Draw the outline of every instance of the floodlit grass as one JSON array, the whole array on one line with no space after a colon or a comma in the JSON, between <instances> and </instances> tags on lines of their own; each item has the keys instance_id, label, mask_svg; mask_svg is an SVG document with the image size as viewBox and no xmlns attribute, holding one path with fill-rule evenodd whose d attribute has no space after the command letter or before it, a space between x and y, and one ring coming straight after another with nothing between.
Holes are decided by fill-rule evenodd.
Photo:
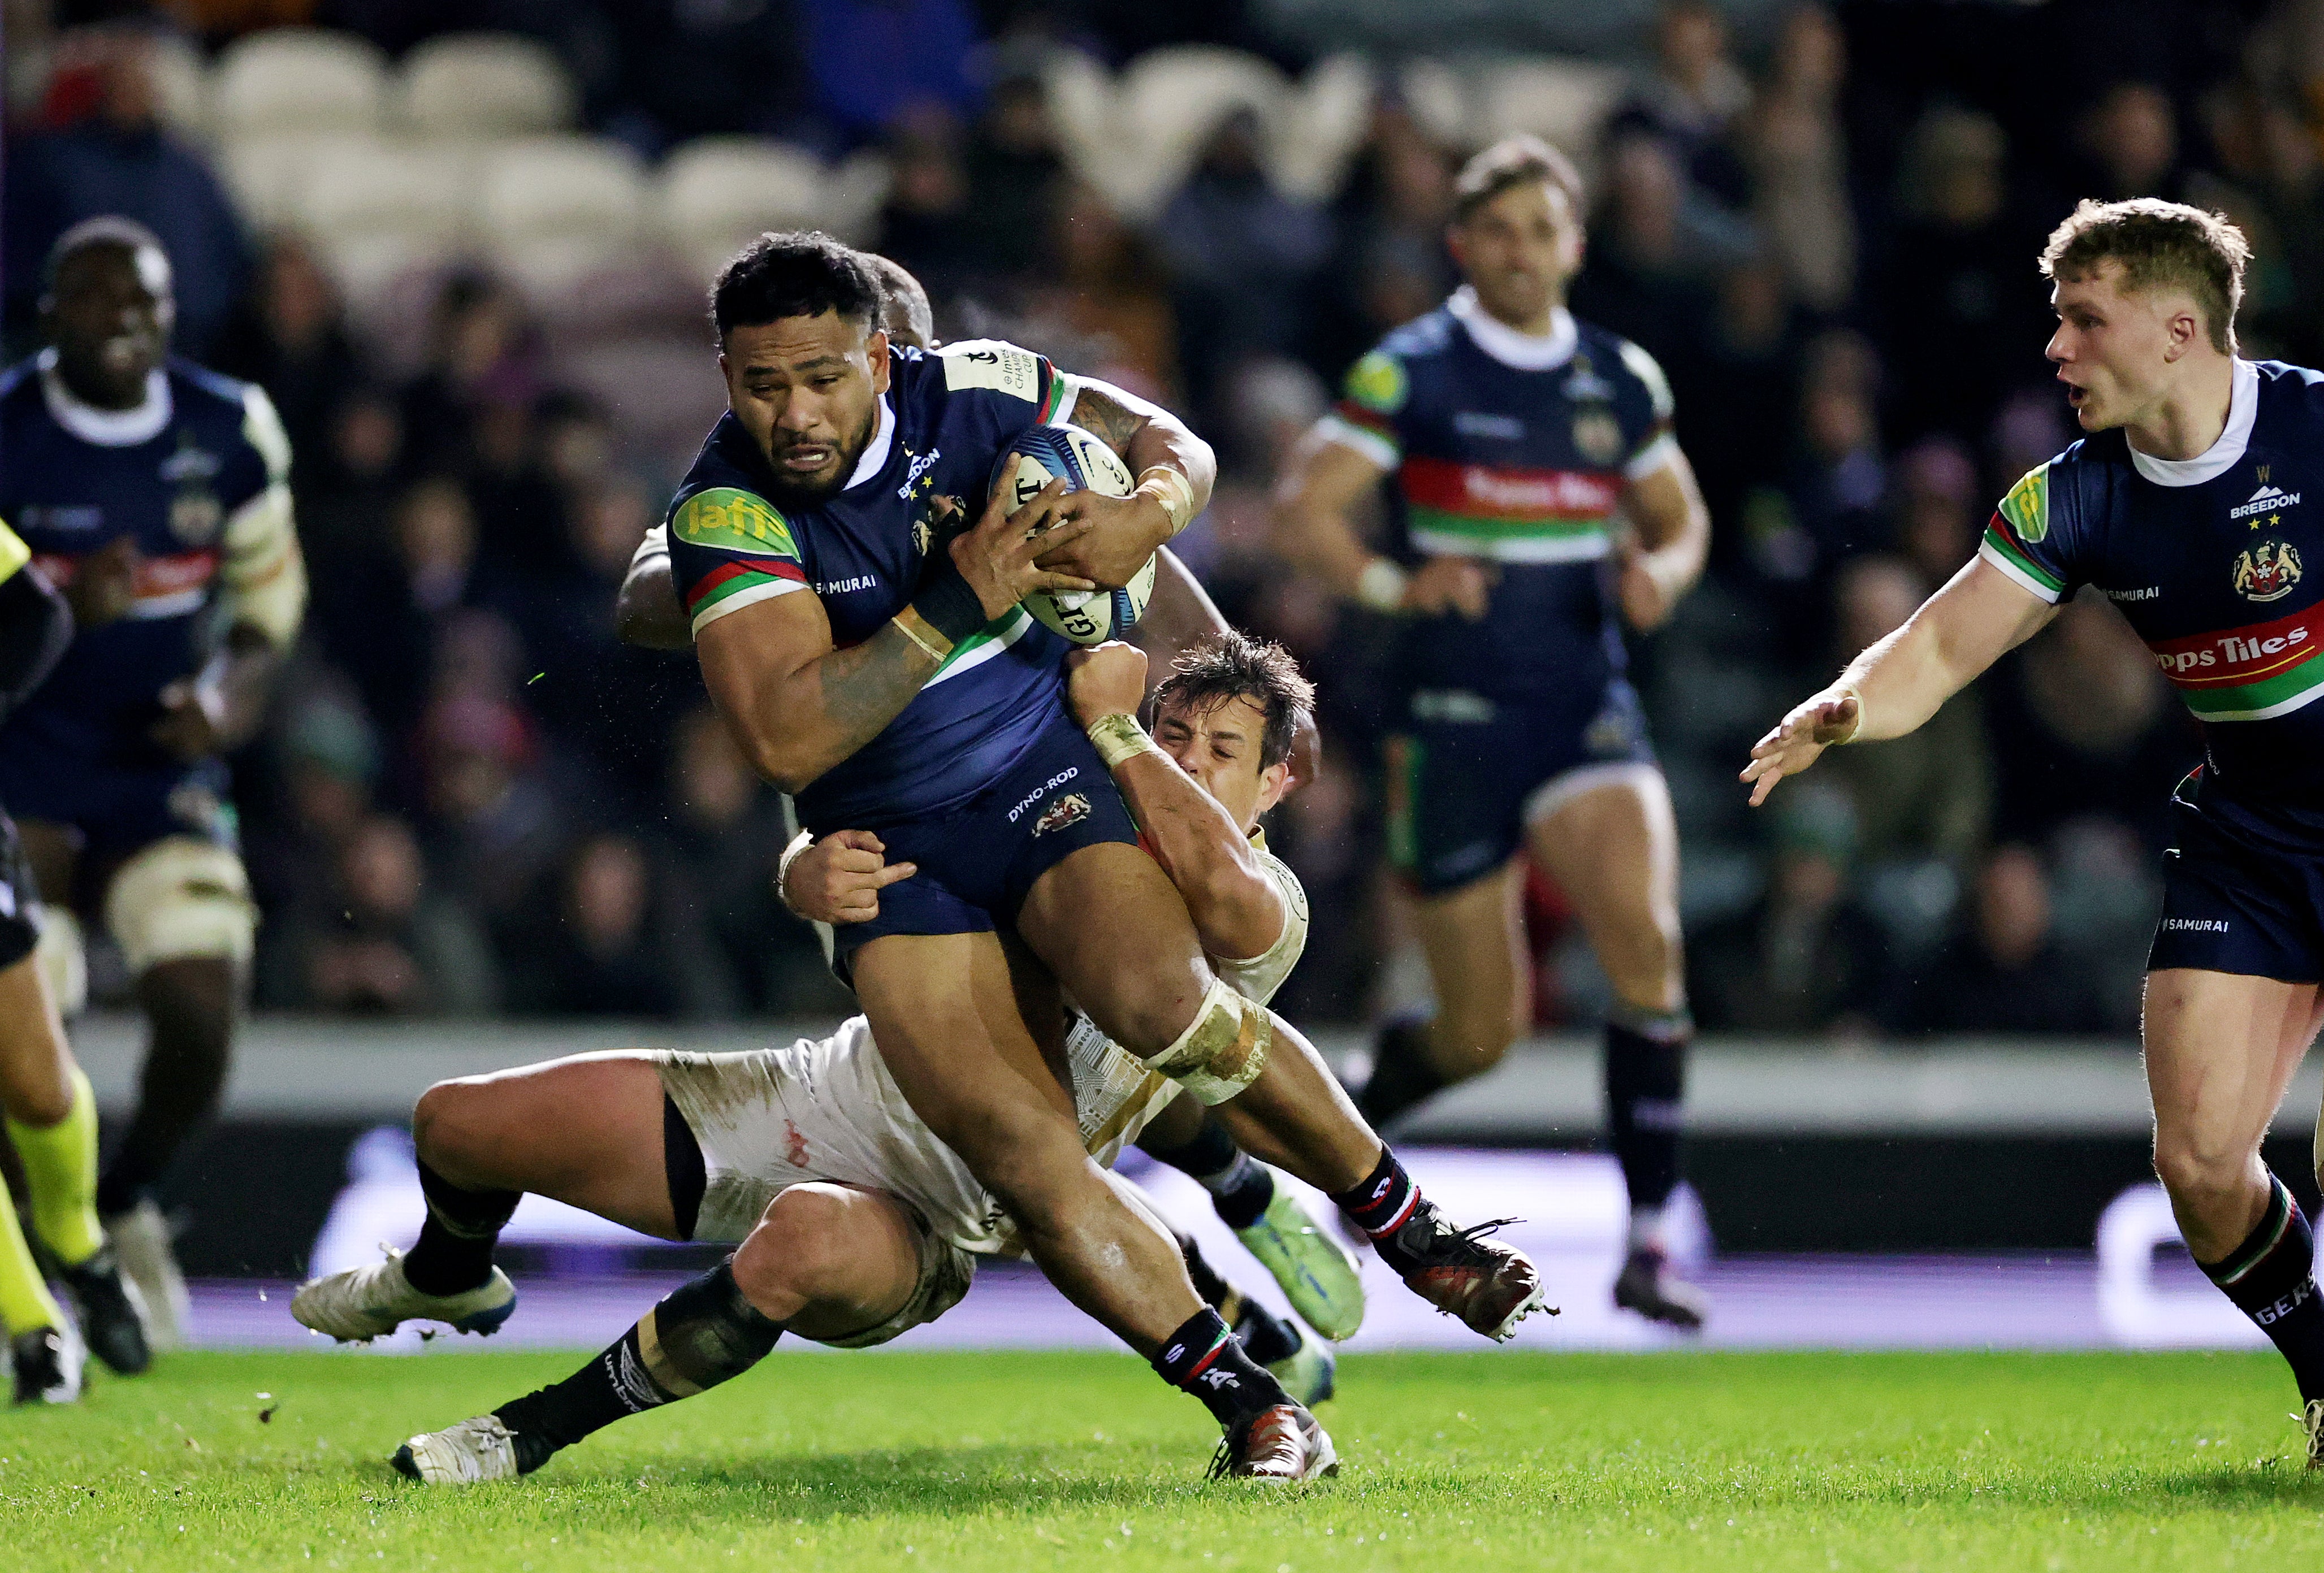
<instances>
[{"instance_id":1,"label":"floodlit grass","mask_svg":"<svg viewBox=\"0 0 2324 1573\"><path fill-rule=\"evenodd\" d=\"M407 1484L384 1461L404 1434L466 1417L567 1372L572 1357L434 1353L415 1358L283 1354L180 1356L138 1382L98 1379L84 1406L0 1415L0 1565L12 1568L472 1568L489 1573L576 1568L2213 1568L2312 1566L2324 1547L2324 1486L2301 1469L2289 1377L2266 1356L1419 1356L1348 1358L1340 1399L1321 1412L1346 1461L1339 1480L1292 1493L1204 1483L1208 1421L1127 1357L996 1355L783 1356L713 1394L619 1424L524 1482L454 1492Z\"/></svg>"}]
</instances>

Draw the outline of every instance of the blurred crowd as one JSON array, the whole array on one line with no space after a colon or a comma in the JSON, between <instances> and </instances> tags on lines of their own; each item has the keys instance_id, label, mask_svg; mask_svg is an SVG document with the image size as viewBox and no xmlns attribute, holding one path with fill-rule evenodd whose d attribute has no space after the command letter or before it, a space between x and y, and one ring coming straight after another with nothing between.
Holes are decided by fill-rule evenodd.
<instances>
[{"instance_id":1,"label":"blurred crowd","mask_svg":"<svg viewBox=\"0 0 2324 1573\"><path fill-rule=\"evenodd\" d=\"M1844 751L1754 814L1733 779L1755 735L1970 558L1995 496L2073 436L2041 354L2051 317L2033 258L2076 198L2165 195L2227 211L2258 253L2240 328L2246 355L2324 356L2324 4L1717 5L1673 0L1637 41L1627 83L1573 146L1593 190L1589 256L1572 306L1659 357L1715 521L1711 572L1670 627L1637 647L1641 681L1681 817L1692 1005L1706 1029L1782 1035L2124 1031L2134 1024L2168 793L2199 743L2137 639L2102 601L2080 601L1913 739ZM708 713L690 659L625 649L612 636L612 592L686 457L560 373L557 322L487 268L436 269L393 314L352 310L315 237L248 223L194 147L165 131L130 54L76 48L74 27L150 8L12 3L9 25L41 29L51 80L10 79L10 343L27 348L26 260L87 212L124 210L156 225L177 253L183 351L270 390L293 437L299 520L316 589L306 637L263 740L235 761L248 856L265 913L256 990L264 1007L392 1013L595 1012L696 1019L824 1012L841 998L769 886L783 819ZM1348 178L1322 199L1277 179L1253 113L1226 114L1150 215L1128 216L1066 156L1042 62L1070 48L1118 65L1157 39L1131 14L942 0L533 6L189 0L154 10L204 49L272 22L353 27L393 52L453 23L531 32L564 56L589 126L652 156L704 133L779 134L829 157L872 146L892 171L872 242L930 286L943 336L1006 336L1185 411L1222 455L1217 499L1178 547L1233 621L1285 641L1322 682L1325 768L1278 811L1273 834L1315 897L1315 938L1284 1000L1295 1018L1359 1020L1417 987L1396 888L1381 872L1376 754L1392 687L1386 623L1333 604L1269 555L1266 501L1277 467L1353 359L1455 283L1441 239L1462 147L1423 106L1381 91ZM1544 1024L1590 1017L1603 992L1554 888L1530 892ZM1256 8L1223 5L1209 35L1268 50ZM716 399L704 329L675 333Z\"/></svg>"}]
</instances>

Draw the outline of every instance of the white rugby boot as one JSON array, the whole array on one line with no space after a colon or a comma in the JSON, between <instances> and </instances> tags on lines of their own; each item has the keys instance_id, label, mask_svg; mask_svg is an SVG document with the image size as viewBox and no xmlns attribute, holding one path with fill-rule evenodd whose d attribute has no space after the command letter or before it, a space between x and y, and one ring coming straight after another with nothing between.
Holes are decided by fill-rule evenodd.
<instances>
[{"instance_id":1,"label":"white rugby boot","mask_svg":"<svg viewBox=\"0 0 2324 1573\"><path fill-rule=\"evenodd\" d=\"M77 1402L82 1394L86 1349L76 1330L69 1324L32 1329L14 1338L10 1345L14 1403L19 1405L35 1403L68 1404Z\"/></svg>"},{"instance_id":2,"label":"white rugby boot","mask_svg":"<svg viewBox=\"0 0 2324 1573\"><path fill-rule=\"evenodd\" d=\"M401 1446L391 1459L393 1468L409 1477L432 1486L465 1486L516 1478L521 1473L512 1433L496 1415L488 1414L469 1419L438 1432L416 1434Z\"/></svg>"},{"instance_id":3,"label":"white rugby boot","mask_svg":"<svg viewBox=\"0 0 2324 1573\"><path fill-rule=\"evenodd\" d=\"M456 1331L488 1336L497 1331L514 1310L518 1296L510 1279L496 1266L484 1284L454 1295L431 1295L412 1287L404 1273L401 1252L385 1247L383 1262L349 1269L309 1282L294 1294L290 1314L302 1325L344 1342L364 1342L391 1333L409 1320L447 1323Z\"/></svg>"},{"instance_id":4,"label":"white rugby boot","mask_svg":"<svg viewBox=\"0 0 2324 1573\"><path fill-rule=\"evenodd\" d=\"M121 1273L134 1287L144 1311L148 1347L152 1352L164 1353L182 1348L190 1321L190 1302L185 1280L174 1256L170 1227L157 1204L148 1198L128 1211L102 1219L105 1233L115 1252Z\"/></svg>"},{"instance_id":5,"label":"white rugby boot","mask_svg":"<svg viewBox=\"0 0 2324 1573\"><path fill-rule=\"evenodd\" d=\"M1247 1228L1233 1231L1245 1248L1270 1272L1301 1318L1325 1338L1339 1342L1352 1337L1360 1328L1366 1304L1357 1263L1342 1244L1308 1214L1278 1179L1273 1196L1261 1217Z\"/></svg>"},{"instance_id":6,"label":"white rugby boot","mask_svg":"<svg viewBox=\"0 0 2324 1573\"><path fill-rule=\"evenodd\" d=\"M1338 1474L1339 1461L1331 1439L1311 1413L1296 1403L1276 1405L1245 1418L1228 1431L1221 1442L1209 1471L1209 1479L1232 1478L1251 1479L1269 1484L1303 1483Z\"/></svg>"},{"instance_id":7,"label":"white rugby boot","mask_svg":"<svg viewBox=\"0 0 2324 1573\"><path fill-rule=\"evenodd\" d=\"M2306 1467L2310 1471L2324 1469L2324 1400L2311 1400L2305 1404L2303 1412L2296 1417L2302 1424L2307 1442Z\"/></svg>"}]
</instances>

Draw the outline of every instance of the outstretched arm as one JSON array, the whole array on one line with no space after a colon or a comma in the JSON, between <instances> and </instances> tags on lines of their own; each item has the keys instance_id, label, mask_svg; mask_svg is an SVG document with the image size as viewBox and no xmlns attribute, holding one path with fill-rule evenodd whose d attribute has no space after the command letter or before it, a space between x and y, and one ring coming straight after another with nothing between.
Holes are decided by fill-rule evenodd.
<instances>
[{"instance_id":1,"label":"outstretched arm","mask_svg":"<svg viewBox=\"0 0 2324 1573\"><path fill-rule=\"evenodd\" d=\"M1093 528L1088 520L1052 523L1065 492L1055 482L1021 508L1009 513L996 493L977 525L950 542L951 573L932 575L914 602L868 639L845 649L835 649L824 605L813 593L785 593L753 603L704 625L695 642L705 682L735 740L764 777L794 795L857 751L908 705L957 644L1037 590L1090 589L1088 581L1038 568L1031 562L1036 535L1074 540Z\"/></svg>"},{"instance_id":2,"label":"outstretched arm","mask_svg":"<svg viewBox=\"0 0 2324 1573\"><path fill-rule=\"evenodd\" d=\"M1755 746L1740 779L1754 786L1750 804L1759 805L1781 778L1809 769L1827 746L1902 737L1921 726L1954 694L2045 625L2057 609L1980 557L1970 561L1901 627L1859 654L1832 684L1793 710Z\"/></svg>"}]
</instances>

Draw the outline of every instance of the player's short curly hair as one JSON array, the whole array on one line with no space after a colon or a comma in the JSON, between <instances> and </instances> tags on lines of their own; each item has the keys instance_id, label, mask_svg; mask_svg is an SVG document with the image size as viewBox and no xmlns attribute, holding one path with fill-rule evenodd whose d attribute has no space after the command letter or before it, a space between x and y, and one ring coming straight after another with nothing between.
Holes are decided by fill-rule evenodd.
<instances>
[{"instance_id":1,"label":"player's short curly hair","mask_svg":"<svg viewBox=\"0 0 2324 1573\"><path fill-rule=\"evenodd\" d=\"M1183 705L1202 713L1238 698L1250 701L1264 714L1259 765L1263 770L1288 759L1296 732L1312 718L1315 691L1292 655L1280 645L1231 630L1203 639L1180 657L1155 692L1154 709L1157 718L1167 709Z\"/></svg>"},{"instance_id":2,"label":"player's short curly hair","mask_svg":"<svg viewBox=\"0 0 2324 1573\"><path fill-rule=\"evenodd\" d=\"M1530 133L1509 135L1474 154L1461 169L1454 182L1453 222L1463 223L1502 193L1519 185L1545 182L1563 191L1574 213L1582 212L1584 193L1578 170L1567 155Z\"/></svg>"},{"instance_id":3,"label":"player's short curly hair","mask_svg":"<svg viewBox=\"0 0 2324 1573\"><path fill-rule=\"evenodd\" d=\"M711 290L711 317L722 345L733 327L763 325L791 317L816 317L828 310L867 327L877 326L884 299L881 283L861 253L822 232L765 233L750 242L720 270Z\"/></svg>"},{"instance_id":4,"label":"player's short curly hair","mask_svg":"<svg viewBox=\"0 0 2324 1573\"><path fill-rule=\"evenodd\" d=\"M2253 253L2243 231L2221 214L2154 198L2109 202L2085 199L2052 234L2040 258L2041 273L2047 279L2081 281L2108 259L2123 264L2126 289L2136 290L2172 286L2188 289L2203 312L2210 343L2224 354L2236 352L2234 319L2241 301L2245 271Z\"/></svg>"}]
</instances>

